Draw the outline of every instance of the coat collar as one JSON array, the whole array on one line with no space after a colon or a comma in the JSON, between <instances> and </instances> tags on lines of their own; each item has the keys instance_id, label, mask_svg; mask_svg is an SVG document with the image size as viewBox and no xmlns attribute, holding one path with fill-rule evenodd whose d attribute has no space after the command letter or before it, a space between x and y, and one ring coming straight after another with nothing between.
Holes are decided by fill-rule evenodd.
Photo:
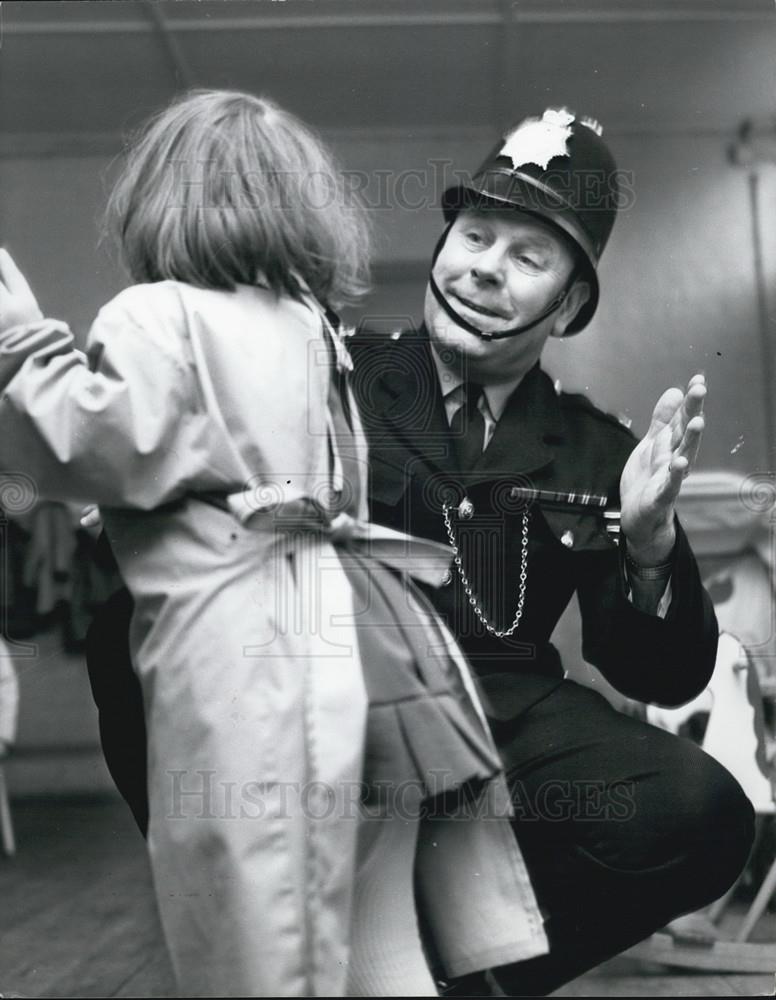
<instances>
[{"instance_id":1,"label":"coat collar","mask_svg":"<svg viewBox=\"0 0 776 1000\"><path fill-rule=\"evenodd\" d=\"M396 444L404 445L414 458L435 471L450 473L457 471L437 371L433 361L426 328L406 332L392 347L392 361L382 378L385 395L378 405L382 407L376 418L386 425Z\"/></svg>"}]
</instances>

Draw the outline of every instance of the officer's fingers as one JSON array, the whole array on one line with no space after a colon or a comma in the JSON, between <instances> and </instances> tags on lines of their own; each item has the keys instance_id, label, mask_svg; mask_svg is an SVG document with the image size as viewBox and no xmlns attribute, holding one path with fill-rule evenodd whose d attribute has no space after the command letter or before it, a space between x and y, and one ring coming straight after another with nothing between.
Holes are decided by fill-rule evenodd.
<instances>
[{"instance_id":1,"label":"officer's fingers","mask_svg":"<svg viewBox=\"0 0 776 1000\"><path fill-rule=\"evenodd\" d=\"M672 448L676 449L680 444L691 422L702 414L706 391L705 381L692 381L684 395L682 405L676 411L671 421L672 443Z\"/></svg>"},{"instance_id":2,"label":"officer's fingers","mask_svg":"<svg viewBox=\"0 0 776 1000\"><path fill-rule=\"evenodd\" d=\"M684 404L683 408L687 421L702 413L704 402L707 392L705 381L695 381L691 380L684 398Z\"/></svg>"},{"instance_id":3,"label":"officer's fingers","mask_svg":"<svg viewBox=\"0 0 776 1000\"><path fill-rule=\"evenodd\" d=\"M82 528L87 529L96 528L100 526L102 522L100 508L96 505L89 505L83 509L80 518L80 524Z\"/></svg>"},{"instance_id":4,"label":"officer's fingers","mask_svg":"<svg viewBox=\"0 0 776 1000\"><path fill-rule=\"evenodd\" d=\"M689 468L685 471L685 475L689 472L696 460L705 427L705 419L701 414L692 418L687 425L685 432L679 445L674 454L674 458L681 457L686 458L689 463Z\"/></svg>"},{"instance_id":5,"label":"officer's fingers","mask_svg":"<svg viewBox=\"0 0 776 1000\"><path fill-rule=\"evenodd\" d=\"M685 432L685 440L690 438L694 439L701 436L705 428L705 417L703 414L699 414L692 417L688 422Z\"/></svg>"},{"instance_id":6,"label":"officer's fingers","mask_svg":"<svg viewBox=\"0 0 776 1000\"><path fill-rule=\"evenodd\" d=\"M689 471L690 464L687 456L679 455L672 458L669 468L669 477L672 483L680 485L683 480Z\"/></svg>"},{"instance_id":7,"label":"officer's fingers","mask_svg":"<svg viewBox=\"0 0 776 1000\"><path fill-rule=\"evenodd\" d=\"M684 394L681 389L673 387L664 392L658 400L653 410L650 426L648 434L653 435L657 433L667 425L671 424L677 413L681 410L684 399Z\"/></svg>"},{"instance_id":8,"label":"officer's fingers","mask_svg":"<svg viewBox=\"0 0 776 1000\"><path fill-rule=\"evenodd\" d=\"M672 505L678 497L682 483L689 470L689 462L686 456L674 456L669 465L663 482L658 492L657 499L662 506Z\"/></svg>"}]
</instances>

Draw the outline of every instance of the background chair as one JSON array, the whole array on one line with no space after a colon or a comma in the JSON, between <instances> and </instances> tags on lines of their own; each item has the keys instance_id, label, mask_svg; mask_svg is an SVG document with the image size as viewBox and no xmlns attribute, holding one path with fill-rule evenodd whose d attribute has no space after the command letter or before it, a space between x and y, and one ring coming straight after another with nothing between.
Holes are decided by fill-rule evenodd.
<instances>
[{"instance_id":1,"label":"background chair","mask_svg":"<svg viewBox=\"0 0 776 1000\"><path fill-rule=\"evenodd\" d=\"M9 748L16 740L18 721L19 699L19 684L8 647L0 636L0 842L5 853L9 856L15 854L15 841L10 809L5 771L2 765Z\"/></svg>"},{"instance_id":2,"label":"background chair","mask_svg":"<svg viewBox=\"0 0 776 1000\"><path fill-rule=\"evenodd\" d=\"M677 734L698 714L709 716L701 746L736 777L755 808L761 825L772 822L776 812L771 751L764 713L763 684L773 692L776 667L773 556L774 524L769 517L774 495L762 492L762 483L725 473L699 473L687 481L679 513L696 552L705 583L713 599L721 628L717 660L709 686L696 698L676 710L647 705L646 716L650 722ZM776 969L776 944L752 942L750 937L776 891L776 859L770 859L767 871L743 919L724 935L718 925L729 909L736 885L683 932L680 920L672 932L659 933L627 952L629 956L676 966L729 972L769 972Z\"/></svg>"},{"instance_id":3,"label":"background chair","mask_svg":"<svg viewBox=\"0 0 776 1000\"><path fill-rule=\"evenodd\" d=\"M5 772L0 761L0 837L4 853L9 856L14 856L16 849L14 831L10 809Z\"/></svg>"}]
</instances>

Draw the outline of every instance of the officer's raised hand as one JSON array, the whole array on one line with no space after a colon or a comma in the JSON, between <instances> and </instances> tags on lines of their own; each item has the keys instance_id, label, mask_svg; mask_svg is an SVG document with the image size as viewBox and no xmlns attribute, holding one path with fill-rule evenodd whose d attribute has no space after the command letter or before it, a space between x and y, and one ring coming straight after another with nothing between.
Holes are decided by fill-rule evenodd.
<instances>
[{"instance_id":1,"label":"officer's raised hand","mask_svg":"<svg viewBox=\"0 0 776 1000\"><path fill-rule=\"evenodd\" d=\"M659 399L654 409L649 430L633 451L623 471L620 482L622 531L627 541L628 556L641 566L655 566L669 561L675 543L674 506L683 481L694 465L704 428L703 405L706 392L705 377L697 373L690 381L685 392L677 388L668 389Z\"/></svg>"}]
</instances>

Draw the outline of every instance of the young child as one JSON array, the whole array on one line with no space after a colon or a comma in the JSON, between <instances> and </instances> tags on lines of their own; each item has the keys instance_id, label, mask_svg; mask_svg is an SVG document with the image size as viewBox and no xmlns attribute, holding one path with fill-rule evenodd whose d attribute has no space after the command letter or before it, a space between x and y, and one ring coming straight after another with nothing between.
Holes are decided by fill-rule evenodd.
<instances>
[{"instance_id":1,"label":"young child","mask_svg":"<svg viewBox=\"0 0 776 1000\"><path fill-rule=\"evenodd\" d=\"M469 804L500 801L504 778L456 648L407 577L429 580L447 565L448 552L365 524L365 441L345 381L348 359L327 312L365 290L366 228L327 152L303 124L268 101L233 92L198 92L181 99L153 120L132 151L110 202L133 285L102 309L89 334L87 361L63 323L43 320L26 282L3 250L0 267L0 464L34 475L42 496L101 504L107 534L134 604L130 647L143 688L148 734L150 860L164 932L182 995L436 994L417 929L412 879L422 804L465 785ZM485 822L470 811L438 825L416 859L433 948L448 973L459 974L542 951L543 935L506 816Z\"/></svg>"}]
</instances>

